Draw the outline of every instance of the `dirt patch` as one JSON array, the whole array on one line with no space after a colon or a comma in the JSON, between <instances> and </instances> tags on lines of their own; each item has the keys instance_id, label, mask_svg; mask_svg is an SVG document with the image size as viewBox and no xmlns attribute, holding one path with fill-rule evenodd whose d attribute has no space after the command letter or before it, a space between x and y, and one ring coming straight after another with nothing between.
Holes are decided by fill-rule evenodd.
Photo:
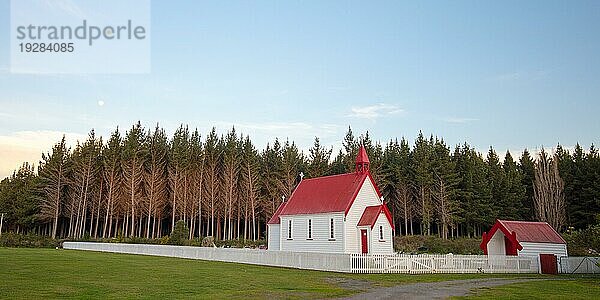
<instances>
[{"instance_id":1,"label":"dirt patch","mask_svg":"<svg viewBox=\"0 0 600 300\"><path fill-rule=\"evenodd\" d=\"M409 284L383 288L381 287L374 288L368 291L345 299L446 299L455 296L463 296L467 295L473 290L477 289L494 287L508 284L531 281L539 280L541 279L509 279L492 278L488 279L482 279L460 280L437 282Z\"/></svg>"},{"instance_id":2,"label":"dirt patch","mask_svg":"<svg viewBox=\"0 0 600 300\"><path fill-rule=\"evenodd\" d=\"M373 285L372 283L368 281L349 278L335 277L325 278L325 282L336 285L344 289L353 290L360 290L365 291L370 289L374 286Z\"/></svg>"}]
</instances>

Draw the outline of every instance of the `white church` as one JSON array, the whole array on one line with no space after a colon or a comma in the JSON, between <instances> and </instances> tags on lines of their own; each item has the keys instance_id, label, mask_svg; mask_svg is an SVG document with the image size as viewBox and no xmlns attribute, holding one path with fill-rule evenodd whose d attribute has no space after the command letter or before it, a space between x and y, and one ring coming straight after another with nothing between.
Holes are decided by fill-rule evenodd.
<instances>
[{"instance_id":1,"label":"white church","mask_svg":"<svg viewBox=\"0 0 600 300\"><path fill-rule=\"evenodd\" d=\"M391 215L369 171L369 161L365 148L361 146L357 155L355 172L344 174L302 180L296 188L288 200L282 203L268 222L268 250L283 251L338 253L393 254L393 236L394 228Z\"/></svg>"}]
</instances>

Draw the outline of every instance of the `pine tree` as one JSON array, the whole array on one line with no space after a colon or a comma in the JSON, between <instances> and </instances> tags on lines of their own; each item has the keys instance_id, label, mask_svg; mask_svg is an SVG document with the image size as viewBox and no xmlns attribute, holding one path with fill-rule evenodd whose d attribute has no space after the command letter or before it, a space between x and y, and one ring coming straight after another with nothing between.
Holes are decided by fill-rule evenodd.
<instances>
[{"instance_id":1,"label":"pine tree","mask_svg":"<svg viewBox=\"0 0 600 300\"><path fill-rule=\"evenodd\" d=\"M42 154L42 160L40 163L39 172L43 195L40 216L42 220L52 220L52 232L51 237L56 239L58 228L58 222L63 213L67 195L66 192L69 183L68 178L70 170L70 151L66 146L65 137L63 136L60 142L54 146L51 153L46 154Z\"/></svg>"},{"instance_id":2,"label":"pine tree","mask_svg":"<svg viewBox=\"0 0 600 300\"><path fill-rule=\"evenodd\" d=\"M258 153L248 136L244 140L242 152L241 175L241 186L242 194L245 200L245 216L244 218L246 222L244 234L244 240L249 237L248 232L250 222L252 223L251 228L251 233L253 241L257 239L257 220L256 216L258 212L258 201L260 190L259 174L260 162Z\"/></svg>"},{"instance_id":3,"label":"pine tree","mask_svg":"<svg viewBox=\"0 0 600 300\"><path fill-rule=\"evenodd\" d=\"M126 222L125 231L130 230L125 234L131 237L136 236L136 217L141 215L139 209L139 205L144 196L143 190L144 178L144 166L146 154L143 145L145 138L145 132L139 121L126 134L123 147L122 158L124 178L124 206L130 215L126 217ZM141 226L141 220L138 220L139 225Z\"/></svg>"},{"instance_id":4,"label":"pine tree","mask_svg":"<svg viewBox=\"0 0 600 300\"><path fill-rule=\"evenodd\" d=\"M535 217L533 199L534 192L533 191L533 185L535 178L535 173L534 162L527 149L526 148L523 152L519 162L520 173L522 174L522 184L525 188L525 196L523 200L521 218L525 220L533 221Z\"/></svg>"},{"instance_id":5,"label":"pine tree","mask_svg":"<svg viewBox=\"0 0 600 300\"><path fill-rule=\"evenodd\" d=\"M600 211L600 171L600 160L598 151L593 144L587 154L578 143L571 157L567 156L563 151L557 153L560 173L565 185L565 195L567 210L567 220L569 225L579 229L584 229L596 223L596 216Z\"/></svg>"},{"instance_id":6,"label":"pine tree","mask_svg":"<svg viewBox=\"0 0 600 300\"><path fill-rule=\"evenodd\" d=\"M97 182L99 177L98 174L100 166L99 155L102 143L96 139L93 129L89 134L87 140L81 145L77 145L72 155L73 169L72 175L70 179L71 187L73 187L73 191L69 206L70 214L70 229L69 236L79 238L83 237L86 227L86 223L90 203L94 196L94 190L98 188Z\"/></svg>"},{"instance_id":7,"label":"pine tree","mask_svg":"<svg viewBox=\"0 0 600 300\"><path fill-rule=\"evenodd\" d=\"M433 220L433 205L431 201L431 188L433 183L433 179L431 167L431 144L426 140L421 132L420 132L415 142L415 145L411 154L411 167L412 179L415 185L416 193L416 197L418 200L418 207L421 219L420 234L431 234L431 224Z\"/></svg>"},{"instance_id":8,"label":"pine tree","mask_svg":"<svg viewBox=\"0 0 600 300\"><path fill-rule=\"evenodd\" d=\"M525 187L522 182L522 176L520 170L509 151L507 151L504 158L503 167L504 173L505 175L503 184L505 188L505 199L503 209L499 215L500 218L514 220L522 220L523 205L526 196L525 195L526 192Z\"/></svg>"},{"instance_id":9,"label":"pine tree","mask_svg":"<svg viewBox=\"0 0 600 300\"><path fill-rule=\"evenodd\" d=\"M106 146L103 151L102 162L103 178L106 185L106 200L105 207L106 211L104 221L102 238L112 237L113 229L113 219L117 217L119 212L118 202L122 195L122 165L121 161L122 157L122 140L118 128L112 133Z\"/></svg>"},{"instance_id":10,"label":"pine tree","mask_svg":"<svg viewBox=\"0 0 600 300\"><path fill-rule=\"evenodd\" d=\"M460 179L457 188L459 189L458 196L463 223L461 231L463 235L472 236L478 236L481 232L483 226L489 226L494 220L490 217L492 210L491 203L491 190L486 178L487 172L487 168L486 164L480 155L466 143L464 145L455 149L453 156L455 163L456 172Z\"/></svg>"},{"instance_id":11,"label":"pine tree","mask_svg":"<svg viewBox=\"0 0 600 300\"><path fill-rule=\"evenodd\" d=\"M409 234L409 225L410 227L410 235L414 234L413 226L414 206L414 200L413 193L410 191L414 190L414 183L411 182L411 171L410 167L411 159L410 147L408 141L402 138L400 142L398 162L397 165L398 178L399 182L396 188L399 190L398 195L399 203L402 208L403 218L405 226L405 234Z\"/></svg>"},{"instance_id":12,"label":"pine tree","mask_svg":"<svg viewBox=\"0 0 600 300\"><path fill-rule=\"evenodd\" d=\"M345 167L345 171L340 173L353 172L355 167L355 158L359 148L359 144L356 140L350 127L350 125L346 134L343 141L343 146L345 154L343 159Z\"/></svg>"},{"instance_id":13,"label":"pine tree","mask_svg":"<svg viewBox=\"0 0 600 300\"><path fill-rule=\"evenodd\" d=\"M493 210L492 209L493 215L489 217L493 219L502 219L507 209L508 203L506 203L506 196L505 175L500 163L499 158L494 149L491 146L487 154L486 163L487 166L486 171L486 175L491 191L491 198Z\"/></svg>"},{"instance_id":14,"label":"pine tree","mask_svg":"<svg viewBox=\"0 0 600 300\"><path fill-rule=\"evenodd\" d=\"M348 172L347 169L345 162L345 155L341 149L340 149L338 153L335 157L330 165L327 175L334 175L343 174Z\"/></svg>"},{"instance_id":15,"label":"pine tree","mask_svg":"<svg viewBox=\"0 0 600 300\"><path fill-rule=\"evenodd\" d=\"M433 163L432 168L434 176L433 179L432 196L435 202L436 212L439 219L439 225L442 229L438 231L442 238L446 239L450 236L448 229L453 231L459 219L458 215L459 211L459 207L456 198L458 192L456 187L459 180L455 172L454 162L450 159L450 150L445 144L443 140L436 140L433 147Z\"/></svg>"},{"instance_id":16,"label":"pine tree","mask_svg":"<svg viewBox=\"0 0 600 300\"><path fill-rule=\"evenodd\" d=\"M222 146L220 143L216 133L216 129L213 127L205 142L204 161L204 173L205 192L207 199L207 205L210 212L210 218L206 221L209 221L206 228L207 232L207 236L215 237L215 213L218 208L217 205L219 191L220 187L219 174L219 165L222 153Z\"/></svg>"},{"instance_id":17,"label":"pine tree","mask_svg":"<svg viewBox=\"0 0 600 300\"><path fill-rule=\"evenodd\" d=\"M4 218L4 231L8 228L9 231L21 232L26 233L39 224L39 214L41 197L39 193L40 187L40 180L36 175L34 167L28 163L23 163L23 165L9 177L0 182L0 211L6 214Z\"/></svg>"},{"instance_id":18,"label":"pine tree","mask_svg":"<svg viewBox=\"0 0 600 300\"><path fill-rule=\"evenodd\" d=\"M204 184L204 146L201 140L201 136L197 129L192 134L190 140L189 159L190 163L188 167L188 172L191 183L190 186L190 196L192 212L190 219L190 239L194 236L196 231L198 232L198 236L202 238L202 217L205 209L204 192L203 188ZM194 218L198 218L197 224L195 223Z\"/></svg>"},{"instance_id":19,"label":"pine tree","mask_svg":"<svg viewBox=\"0 0 600 300\"><path fill-rule=\"evenodd\" d=\"M322 146L321 146L319 138L315 137L314 143L312 148L310 148L309 153L310 153L309 158L310 163L308 167L308 175L313 178L316 177L324 176L327 172L329 168L329 162L332 151L332 149L326 149Z\"/></svg>"},{"instance_id":20,"label":"pine tree","mask_svg":"<svg viewBox=\"0 0 600 300\"><path fill-rule=\"evenodd\" d=\"M228 239L232 239L234 234L233 229L233 210L237 207L235 201L237 198L237 191L239 168L240 161L237 146L238 143L235 128L232 128L232 130L228 132L223 144L224 144L223 155L223 171L221 180L223 184L224 205L225 212L227 219L223 231L223 236Z\"/></svg>"},{"instance_id":21,"label":"pine tree","mask_svg":"<svg viewBox=\"0 0 600 300\"><path fill-rule=\"evenodd\" d=\"M185 208L179 207L186 203L185 187L186 173L188 169L189 162L188 158L189 148L189 130L186 126L181 125L175 132L170 145L170 149L168 159L168 170L169 186L171 193L170 197L171 219L171 226L173 231L176 221L183 218Z\"/></svg>"},{"instance_id":22,"label":"pine tree","mask_svg":"<svg viewBox=\"0 0 600 300\"><path fill-rule=\"evenodd\" d=\"M264 212L265 220L272 215L277 207L281 204L282 198L285 198L284 192L285 190L283 181L284 177L283 164L283 158L281 145L277 138L274 142L272 148L268 143L261 155L261 182L263 201L261 206Z\"/></svg>"},{"instance_id":23,"label":"pine tree","mask_svg":"<svg viewBox=\"0 0 600 300\"><path fill-rule=\"evenodd\" d=\"M302 153L298 149L296 145L292 142L286 141L283 147L282 152L282 167L284 195L288 199L300 180L299 175L300 172L306 172L304 157Z\"/></svg>"},{"instance_id":24,"label":"pine tree","mask_svg":"<svg viewBox=\"0 0 600 300\"><path fill-rule=\"evenodd\" d=\"M149 132L146 136L144 143L146 157L144 160L144 177L146 200L143 206L146 220L145 234L146 238L154 237L156 223L164 206L168 196L166 187L168 183L167 176L167 166L168 144L165 132L157 125L153 132Z\"/></svg>"},{"instance_id":25,"label":"pine tree","mask_svg":"<svg viewBox=\"0 0 600 300\"><path fill-rule=\"evenodd\" d=\"M391 210L396 223L400 224L398 233L402 233L402 228L404 228L404 235L413 234L412 222L413 212L413 208L411 188L412 186L410 170L410 147L404 137L398 144L398 140L390 141L387 145L382 158L382 179L380 185L388 206ZM401 219L402 223L398 223Z\"/></svg>"},{"instance_id":26,"label":"pine tree","mask_svg":"<svg viewBox=\"0 0 600 300\"><path fill-rule=\"evenodd\" d=\"M585 159L585 171L587 182L584 194L586 201L587 211L585 228L598 224L598 216L600 216L600 155L598 150L592 143Z\"/></svg>"}]
</instances>

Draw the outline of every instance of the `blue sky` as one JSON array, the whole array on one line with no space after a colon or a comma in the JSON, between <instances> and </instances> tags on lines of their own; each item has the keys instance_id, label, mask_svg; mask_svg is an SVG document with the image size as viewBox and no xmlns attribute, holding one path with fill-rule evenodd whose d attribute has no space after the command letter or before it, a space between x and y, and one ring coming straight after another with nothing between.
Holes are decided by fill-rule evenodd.
<instances>
[{"instance_id":1,"label":"blue sky","mask_svg":"<svg viewBox=\"0 0 600 300\"><path fill-rule=\"evenodd\" d=\"M83 137L92 127L105 136L117 126L127 128L139 119L148 127L158 122L171 133L182 122L198 128L205 134L213 125L223 132L235 124L238 129L251 135L260 148L276 137L294 140L306 150L316 135L326 144L338 148L349 125L357 133L368 130L376 140L386 141L391 138L404 136L412 140L420 130L443 137L451 145L466 142L484 151L491 145L500 152L560 144L571 146L579 142L587 147L600 141L600 1L504 1L500 2L468 1L437 2L291 1L153 1L151 19L151 73L139 75L24 75L9 73L9 0L0 0L0 42L0 70L0 175L6 175L24 159L34 160L64 132L72 140Z\"/></svg>"}]
</instances>

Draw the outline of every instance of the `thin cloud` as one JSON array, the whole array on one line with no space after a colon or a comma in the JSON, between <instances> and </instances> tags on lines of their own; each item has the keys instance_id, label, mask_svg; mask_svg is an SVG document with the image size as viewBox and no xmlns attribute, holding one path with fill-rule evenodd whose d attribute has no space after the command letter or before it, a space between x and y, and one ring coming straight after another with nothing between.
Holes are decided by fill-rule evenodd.
<instances>
[{"instance_id":1,"label":"thin cloud","mask_svg":"<svg viewBox=\"0 0 600 300\"><path fill-rule=\"evenodd\" d=\"M383 103L373 105L358 107L351 107L351 113L347 116L352 117L366 119L374 120L382 116L396 114L404 112L405 111L396 105L387 104Z\"/></svg>"}]
</instances>

